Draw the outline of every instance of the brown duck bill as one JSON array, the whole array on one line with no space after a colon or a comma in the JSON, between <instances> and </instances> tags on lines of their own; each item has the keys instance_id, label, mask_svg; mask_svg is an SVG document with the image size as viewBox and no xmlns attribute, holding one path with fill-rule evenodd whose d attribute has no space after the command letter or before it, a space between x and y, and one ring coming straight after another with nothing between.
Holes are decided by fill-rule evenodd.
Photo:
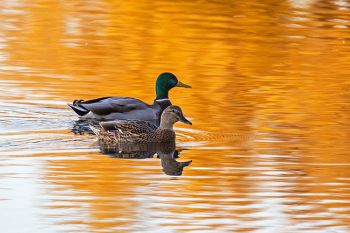
<instances>
[{"instance_id":1,"label":"brown duck bill","mask_svg":"<svg viewBox=\"0 0 350 233\"><path fill-rule=\"evenodd\" d=\"M179 87L187 88L191 88L191 86L183 83L179 81L178 82L176 86Z\"/></svg>"},{"instance_id":2,"label":"brown duck bill","mask_svg":"<svg viewBox=\"0 0 350 233\"><path fill-rule=\"evenodd\" d=\"M179 121L184 123L187 124L192 125L192 123L187 119L183 116L182 115Z\"/></svg>"}]
</instances>

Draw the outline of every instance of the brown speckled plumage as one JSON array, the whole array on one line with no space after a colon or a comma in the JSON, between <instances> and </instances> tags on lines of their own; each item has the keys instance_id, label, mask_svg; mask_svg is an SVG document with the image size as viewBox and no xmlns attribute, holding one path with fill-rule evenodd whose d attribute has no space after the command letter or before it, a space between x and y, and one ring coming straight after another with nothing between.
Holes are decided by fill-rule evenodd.
<instances>
[{"instance_id":1,"label":"brown speckled plumage","mask_svg":"<svg viewBox=\"0 0 350 233\"><path fill-rule=\"evenodd\" d=\"M100 127L90 126L99 139L99 143L105 145L110 145L122 143L143 143L166 142L170 142L175 140L175 133L173 129L173 126L178 120L187 124L192 124L183 115L181 109L177 106L170 106L166 108L162 114L161 119L160 126L158 127L150 122L138 120L121 120L106 122L101 122Z\"/></svg>"}]
</instances>

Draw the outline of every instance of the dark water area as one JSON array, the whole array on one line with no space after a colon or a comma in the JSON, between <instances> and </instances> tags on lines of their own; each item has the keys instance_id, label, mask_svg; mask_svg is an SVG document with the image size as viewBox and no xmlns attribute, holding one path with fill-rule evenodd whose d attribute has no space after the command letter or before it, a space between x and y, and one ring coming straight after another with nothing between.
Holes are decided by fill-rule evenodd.
<instances>
[{"instance_id":1,"label":"dark water area","mask_svg":"<svg viewBox=\"0 0 350 233\"><path fill-rule=\"evenodd\" d=\"M345 0L269 1L136 1L5 1L0 10L0 230L7 233L46 232L243 232L341 233L350 232L350 123L350 64L350 2ZM173 103L180 106L193 125L176 124L177 139L176 145L160 148L100 148L95 137L66 104L76 99L90 99L105 96L131 96L152 104L155 94L155 78L165 70L173 73L193 89L171 89L170 98Z\"/></svg>"}]
</instances>

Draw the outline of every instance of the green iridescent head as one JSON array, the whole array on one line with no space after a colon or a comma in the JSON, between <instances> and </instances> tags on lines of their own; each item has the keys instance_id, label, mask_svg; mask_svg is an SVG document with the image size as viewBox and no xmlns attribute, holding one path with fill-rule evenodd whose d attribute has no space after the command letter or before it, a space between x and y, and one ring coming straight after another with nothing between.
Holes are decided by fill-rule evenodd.
<instances>
[{"instance_id":1,"label":"green iridescent head","mask_svg":"<svg viewBox=\"0 0 350 233\"><path fill-rule=\"evenodd\" d=\"M171 73L166 72L159 75L156 82L156 95L157 95L156 99L167 99L169 90L175 87L178 87L191 88L191 86L185 84L179 81L175 75Z\"/></svg>"}]
</instances>

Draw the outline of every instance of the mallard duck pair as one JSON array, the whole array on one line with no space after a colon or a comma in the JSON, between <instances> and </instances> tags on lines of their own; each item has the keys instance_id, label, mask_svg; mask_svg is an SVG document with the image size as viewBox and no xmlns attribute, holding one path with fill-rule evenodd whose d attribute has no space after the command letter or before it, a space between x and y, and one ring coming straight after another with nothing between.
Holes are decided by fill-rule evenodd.
<instances>
[{"instance_id":1,"label":"mallard duck pair","mask_svg":"<svg viewBox=\"0 0 350 233\"><path fill-rule=\"evenodd\" d=\"M163 73L157 78L156 85L156 98L153 104L149 105L138 99L127 97L105 97L86 101L80 100L75 100L72 104L68 104L77 114L86 119L103 120L110 120L106 122L100 122L99 127L91 126L92 130L98 137L100 142L104 143L113 144L124 142L131 143L162 142L168 142L175 139L175 133L172 126L179 121L183 122L187 124L193 124L185 118L180 107L176 106L172 106L167 93L174 87L181 87L190 88L190 86L180 82L175 75L168 73Z\"/></svg>"}]
</instances>

